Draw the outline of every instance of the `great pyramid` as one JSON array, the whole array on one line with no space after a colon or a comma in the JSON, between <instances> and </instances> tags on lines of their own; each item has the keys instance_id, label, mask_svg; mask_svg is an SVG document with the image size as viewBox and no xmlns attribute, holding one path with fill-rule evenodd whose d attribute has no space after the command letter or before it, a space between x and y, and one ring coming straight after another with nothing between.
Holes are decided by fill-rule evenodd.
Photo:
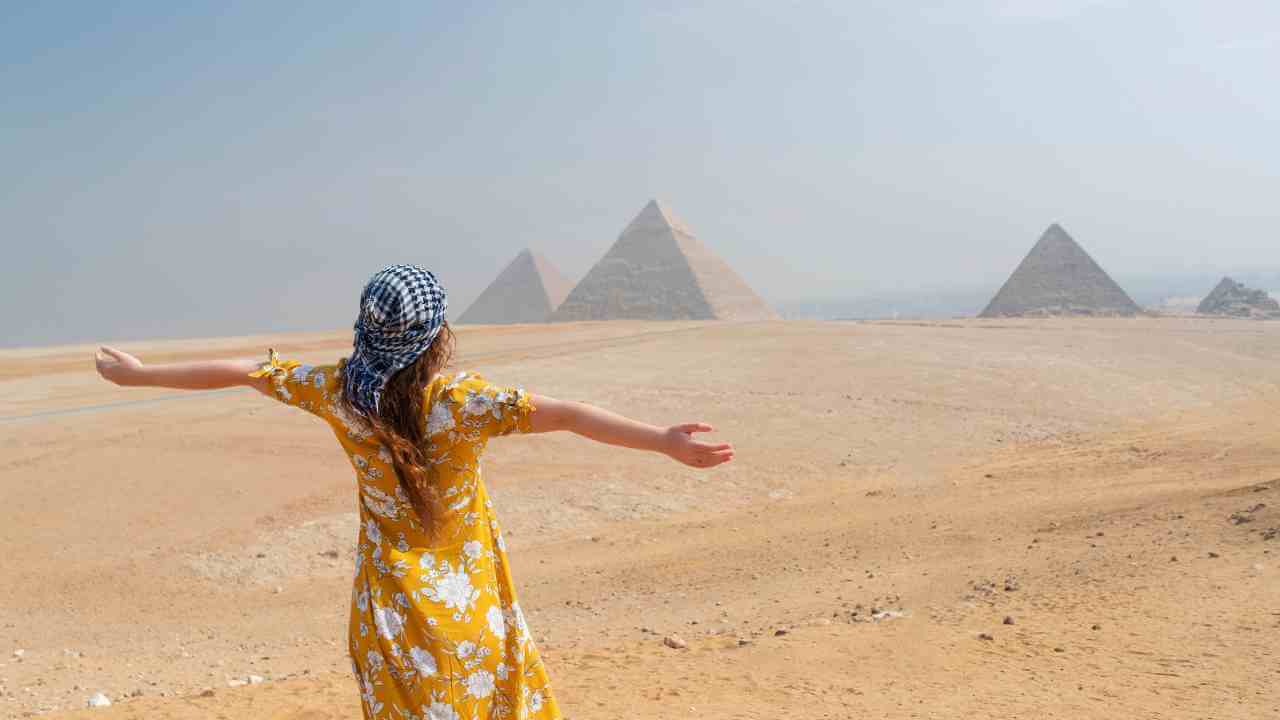
<instances>
[{"instance_id":1,"label":"great pyramid","mask_svg":"<svg viewBox=\"0 0 1280 720\"><path fill-rule=\"evenodd\" d=\"M1251 289L1226 276L1211 293L1202 301L1197 309L1198 314L1233 316L1238 317L1280 318L1280 303L1263 290Z\"/></svg>"},{"instance_id":2,"label":"great pyramid","mask_svg":"<svg viewBox=\"0 0 1280 720\"><path fill-rule=\"evenodd\" d=\"M546 322L567 295L572 285L559 271L540 255L526 248L519 253L458 319L458 324L501 324Z\"/></svg>"},{"instance_id":3,"label":"great pyramid","mask_svg":"<svg viewBox=\"0 0 1280 720\"><path fill-rule=\"evenodd\" d=\"M721 259L696 238L691 230L656 200L651 200L623 231L613 246L572 291L552 317L553 321L634 319L645 320L754 320L777 319L776 313Z\"/></svg>"},{"instance_id":4,"label":"great pyramid","mask_svg":"<svg viewBox=\"0 0 1280 720\"><path fill-rule=\"evenodd\" d=\"M1028 316L1133 316L1141 310L1125 292L1056 222L1050 226L979 317L986 318Z\"/></svg>"}]
</instances>

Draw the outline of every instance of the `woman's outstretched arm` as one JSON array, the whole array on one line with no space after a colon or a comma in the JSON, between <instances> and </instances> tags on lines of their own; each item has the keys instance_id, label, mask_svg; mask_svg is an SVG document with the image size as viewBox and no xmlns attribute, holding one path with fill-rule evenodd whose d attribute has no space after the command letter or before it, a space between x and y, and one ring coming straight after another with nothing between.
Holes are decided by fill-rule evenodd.
<instances>
[{"instance_id":1,"label":"woman's outstretched arm","mask_svg":"<svg viewBox=\"0 0 1280 720\"><path fill-rule=\"evenodd\" d=\"M530 418L532 432L570 431L598 442L617 446L663 453L684 464L699 468L709 468L730 461L735 453L730 443L708 443L694 439L694 433L713 432L712 426L702 423L690 423L661 427L645 424L590 405L535 395L531 397L535 408Z\"/></svg>"},{"instance_id":2,"label":"woman's outstretched arm","mask_svg":"<svg viewBox=\"0 0 1280 720\"><path fill-rule=\"evenodd\" d=\"M95 360L97 371L105 379L120 386L163 387L188 390L207 390L240 386L253 387L265 393L269 390L267 378L253 378L248 375L259 369L263 363L247 359L198 361L160 364L145 364L133 355L105 346L96 353Z\"/></svg>"}]
</instances>

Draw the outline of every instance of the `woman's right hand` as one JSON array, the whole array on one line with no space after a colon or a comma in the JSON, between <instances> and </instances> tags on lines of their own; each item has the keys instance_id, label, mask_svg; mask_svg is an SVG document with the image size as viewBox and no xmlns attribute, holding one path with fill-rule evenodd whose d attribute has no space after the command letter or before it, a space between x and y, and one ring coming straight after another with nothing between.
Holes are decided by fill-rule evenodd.
<instances>
[{"instance_id":1,"label":"woman's right hand","mask_svg":"<svg viewBox=\"0 0 1280 720\"><path fill-rule=\"evenodd\" d=\"M709 443L700 441L694 438L695 433L713 432L712 426L704 423L688 423L669 427L665 431L666 444L664 451L667 455L686 465L701 469L707 469L731 461L734 455L734 449L730 443Z\"/></svg>"},{"instance_id":2,"label":"woman's right hand","mask_svg":"<svg viewBox=\"0 0 1280 720\"><path fill-rule=\"evenodd\" d=\"M100 376L112 383L123 386L135 385L142 374L143 364L134 356L107 346L102 346L96 354L95 359L96 368Z\"/></svg>"}]
</instances>

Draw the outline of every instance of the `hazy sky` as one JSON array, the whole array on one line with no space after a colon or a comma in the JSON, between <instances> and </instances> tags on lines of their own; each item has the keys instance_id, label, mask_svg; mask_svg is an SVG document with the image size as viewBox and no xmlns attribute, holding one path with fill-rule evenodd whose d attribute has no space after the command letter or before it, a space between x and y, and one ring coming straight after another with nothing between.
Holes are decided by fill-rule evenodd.
<instances>
[{"instance_id":1,"label":"hazy sky","mask_svg":"<svg viewBox=\"0 0 1280 720\"><path fill-rule=\"evenodd\" d=\"M1280 2L1010 0L841 2L555 3L504 4L356 2L307 3L38 3L7 7L0 28L0 343L7 345L153 336L183 336L349 326L363 279L384 264L408 261L434 268L450 288L456 316L522 246L534 246L575 279L596 261L651 195L662 198L769 300L776 302L900 290L999 285L1049 222L1058 220L1115 275L1280 266L1280 93Z\"/></svg>"}]
</instances>

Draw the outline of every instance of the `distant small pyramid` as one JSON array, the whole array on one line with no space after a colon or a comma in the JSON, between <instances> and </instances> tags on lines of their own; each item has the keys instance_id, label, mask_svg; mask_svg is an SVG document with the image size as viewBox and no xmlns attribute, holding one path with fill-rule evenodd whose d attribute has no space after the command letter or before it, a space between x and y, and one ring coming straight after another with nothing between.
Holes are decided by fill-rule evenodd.
<instances>
[{"instance_id":1,"label":"distant small pyramid","mask_svg":"<svg viewBox=\"0 0 1280 720\"><path fill-rule=\"evenodd\" d=\"M546 322L567 295L572 285L562 274L543 257L529 249L521 251L458 319L458 324L502 324Z\"/></svg>"},{"instance_id":2,"label":"distant small pyramid","mask_svg":"<svg viewBox=\"0 0 1280 720\"><path fill-rule=\"evenodd\" d=\"M1229 277L1224 277L1213 291L1202 301L1197 309L1198 314L1246 317L1275 318L1280 316L1280 303L1263 290L1251 289Z\"/></svg>"},{"instance_id":3,"label":"distant small pyramid","mask_svg":"<svg viewBox=\"0 0 1280 720\"><path fill-rule=\"evenodd\" d=\"M611 248L572 291L551 318L555 321L610 320L619 319L650 320L756 320L777 319L777 315L726 263L697 239L689 228L656 200L651 200L625 229Z\"/></svg>"},{"instance_id":4,"label":"distant small pyramid","mask_svg":"<svg viewBox=\"0 0 1280 720\"><path fill-rule=\"evenodd\" d=\"M1058 224L1053 223L980 315L985 318L1029 316L1131 316L1140 313L1140 308L1124 291Z\"/></svg>"}]
</instances>

